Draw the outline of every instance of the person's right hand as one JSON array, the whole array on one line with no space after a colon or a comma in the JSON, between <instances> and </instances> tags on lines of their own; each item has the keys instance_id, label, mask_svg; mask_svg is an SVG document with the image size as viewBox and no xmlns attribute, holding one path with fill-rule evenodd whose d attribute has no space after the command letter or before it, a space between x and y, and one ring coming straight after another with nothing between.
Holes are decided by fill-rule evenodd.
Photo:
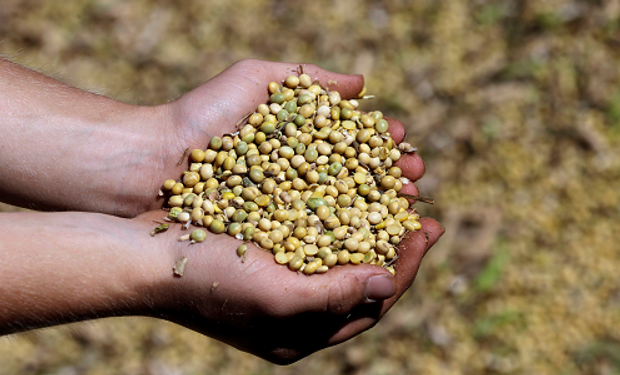
<instances>
[{"instance_id":1,"label":"person's right hand","mask_svg":"<svg viewBox=\"0 0 620 375\"><path fill-rule=\"evenodd\" d=\"M423 256L443 233L443 228L433 219L421 218L422 230L408 234L398 247L398 258L394 265L396 273L395 277L382 267L369 265L355 265L335 266L325 273L308 276L291 270L275 262L272 254L249 244L244 262L237 256L236 249L242 242L224 234L217 235L209 232L204 242L190 245L176 240L182 233L177 227L151 238L148 233L154 225L153 220L162 217L162 211L152 211L131 220L141 229L135 232L143 247L157 257L157 282L145 290L151 306L146 315L167 319L275 363L282 364L292 363L314 352L347 340L374 326L405 292L413 281ZM172 264L182 256L188 257L188 262L182 277L172 276Z\"/></svg>"}]
</instances>

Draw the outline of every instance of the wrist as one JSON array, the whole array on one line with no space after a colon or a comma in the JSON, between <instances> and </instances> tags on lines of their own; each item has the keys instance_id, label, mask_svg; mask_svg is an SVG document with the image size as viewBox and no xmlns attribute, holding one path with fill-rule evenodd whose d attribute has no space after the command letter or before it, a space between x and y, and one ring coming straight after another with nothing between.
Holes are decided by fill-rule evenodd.
<instances>
[{"instance_id":1,"label":"wrist","mask_svg":"<svg viewBox=\"0 0 620 375\"><path fill-rule=\"evenodd\" d=\"M0 266L0 334L9 333L48 326L104 317L141 314L148 301L143 295L144 285L150 285L151 274L149 264L144 261L151 257L136 247L131 227L126 220L106 215L83 213L49 213L30 212L22 213L0 214L0 222L6 233L0 243L0 254L3 261Z\"/></svg>"},{"instance_id":2,"label":"wrist","mask_svg":"<svg viewBox=\"0 0 620 375\"><path fill-rule=\"evenodd\" d=\"M162 114L158 107L143 107L131 105L81 90L4 60L0 60L0 88L0 107L5 115L0 120L0 129L3 135L0 151L0 170L4 180L0 187L0 196L5 202L37 210L71 210L104 212L125 216L135 216L146 204L146 196L152 203L157 195L157 189L145 187L145 181L155 181L153 172L162 164L162 131L166 123L160 120Z\"/></svg>"}]
</instances>

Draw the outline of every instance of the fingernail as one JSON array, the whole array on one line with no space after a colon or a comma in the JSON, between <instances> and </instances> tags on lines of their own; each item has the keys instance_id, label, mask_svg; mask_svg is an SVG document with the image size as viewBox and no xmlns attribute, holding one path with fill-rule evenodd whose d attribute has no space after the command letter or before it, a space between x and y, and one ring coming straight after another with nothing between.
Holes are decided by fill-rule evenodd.
<instances>
[{"instance_id":1,"label":"fingernail","mask_svg":"<svg viewBox=\"0 0 620 375\"><path fill-rule=\"evenodd\" d=\"M368 279L366 282L365 292L366 300L369 303L387 299L393 296L396 292L396 287L395 282L393 277L388 275L375 275Z\"/></svg>"}]
</instances>

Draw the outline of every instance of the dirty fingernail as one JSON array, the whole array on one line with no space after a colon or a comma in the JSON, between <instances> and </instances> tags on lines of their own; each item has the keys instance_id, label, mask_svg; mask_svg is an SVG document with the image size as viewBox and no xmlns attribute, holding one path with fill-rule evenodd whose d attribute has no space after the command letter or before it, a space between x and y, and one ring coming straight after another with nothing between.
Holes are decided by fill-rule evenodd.
<instances>
[{"instance_id":1,"label":"dirty fingernail","mask_svg":"<svg viewBox=\"0 0 620 375\"><path fill-rule=\"evenodd\" d=\"M393 296L396 292L396 286L395 281L393 277L389 275L377 275L373 276L367 280L365 290L366 302L376 302L382 300L387 299Z\"/></svg>"}]
</instances>

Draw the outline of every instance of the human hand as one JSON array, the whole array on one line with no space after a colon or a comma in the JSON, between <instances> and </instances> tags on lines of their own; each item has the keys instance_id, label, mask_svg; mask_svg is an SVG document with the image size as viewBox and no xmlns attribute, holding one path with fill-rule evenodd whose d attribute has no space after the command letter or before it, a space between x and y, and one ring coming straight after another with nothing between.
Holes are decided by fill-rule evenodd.
<instances>
[{"instance_id":1,"label":"human hand","mask_svg":"<svg viewBox=\"0 0 620 375\"><path fill-rule=\"evenodd\" d=\"M156 237L168 249L161 273L162 279L153 295L160 295L158 307L153 310L153 316L162 317L195 330L276 363L290 363L326 347L347 340L373 326L396 302L413 282L422 258L443 232L443 228L433 219L425 218L420 220L423 229L407 234L399 246L398 257L395 263L396 277L381 267L366 265L336 266L326 273L309 277L274 263L273 255L250 244L245 261L238 257L235 250L241 242L227 235L208 234L204 243L190 245L176 240L182 233L176 228ZM405 176L414 182L424 174L424 165L417 154L406 154L397 162ZM182 255L190 259L183 277L173 279L170 266ZM401 123L390 120L390 131L398 142L402 141L405 132ZM154 218L163 216L161 212L150 212L135 218L148 224L142 231L147 234ZM403 187L402 192L418 195L418 191L412 182Z\"/></svg>"},{"instance_id":2,"label":"human hand","mask_svg":"<svg viewBox=\"0 0 620 375\"><path fill-rule=\"evenodd\" d=\"M36 212L0 214L0 222L6 230L0 244L0 285L0 335L85 320L116 316L142 315L170 320L222 341L275 363L291 363L316 351L349 339L376 324L413 282L422 258L444 231L433 219L421 219L422 229L405 236L399 247L395 278L381 266L363 265L335 266L326 273L309 276L291 271L275 262L272 255L249 244L245 263L235 254L239 241L230 236L210 234L204 242L191 245L177 240L181 233L180 224L154 238L148 235L164 213L157 209L132 219L124 219L109 215L76 212L46 213ZM182 255L189 259L183 277L173 277L172 266Z\"/></svg>"},{"instance_id":3,"label":"human hand","mask_svg":"<svg viewBox=\"0 0 620 375\"><path fill-rule=\"evenodd\" d=\"M53 211L88 211L131 217L162 206L157 192L166 179L180 177L188 162L178 163L186 148L205 148L212 136L234 131L237 123L248 113L255 110L258 105L267 101L268 96L266 88L269 82L282 80L297 69L300 65L248 60L239 62L201 86L172 102L154 106L134 106L81 90L0 58L0 110L5 114L0 122L0 130L3 134L0 144L0 173L4 176L0 189L0 199L4 202L36 210ZM362 89L363 77L331 73L310 65L304 65L304 69L311 77L340 91L346 97L354 96Z\"/></svg>"},{"instance_id":4,"label":"human hand","mask_svg":"<svg viewBox=\"0 0 620 375\"><path fill-rule=\"evenodd\" d=\"M155 306L146 315L166 319L212 337L272 362L281 364L292 363L314 352L347 340L374 326L397 301L413 282L423 256L444 231L433 219L421 219L422 229L405 237L399 248L399 257L394 266L396 271L395 278L380 266L358 265L336 266L326 273L309 276L294 272L274 262L272 254L250 245L244 263L236 254L235 249L241 242L229 236L209 234L205 242L188 246L187 242L178 243L178 230L163 234L157 240L170 245L170 253L162 266L160 279L167 279L153 286L154 291L147 294L154 296ZM189 260L182 278L172 278L171 266L179 256L186 256ZM148 220L156 215L148 213L140 217Z\"/></svg>"},{"instance_id":5,"label":"human hand","mask_svg":"<svg viewBox=\"0 0 620 375\"><path fill-rule=\"evenodd\" d=\"M161 207L162 201L156 194L164 180L178 178L187 167L187 159L178 164L184 150L198 148L204 149L212 137L235 132L237 123L250 113L255 111L259 104L267 102L268 96L267 85L271 82L282 82L287 76L298 73L301 65L304 72L330 89L339 92L343 98L354 98L363 89L363 77L358 75L346 75L329 72L311 64L298 64L278 63L255 60L244 60L233 65L207 82L174 101L155 108L158 113L159 122L166 125L158 128L162 134L158 139L158 143L151 146L161 150L157 155L162 159L144 166L150 170L144 177L145 194L141 207L153 209Z\"/></svg>"}]
</instances>

